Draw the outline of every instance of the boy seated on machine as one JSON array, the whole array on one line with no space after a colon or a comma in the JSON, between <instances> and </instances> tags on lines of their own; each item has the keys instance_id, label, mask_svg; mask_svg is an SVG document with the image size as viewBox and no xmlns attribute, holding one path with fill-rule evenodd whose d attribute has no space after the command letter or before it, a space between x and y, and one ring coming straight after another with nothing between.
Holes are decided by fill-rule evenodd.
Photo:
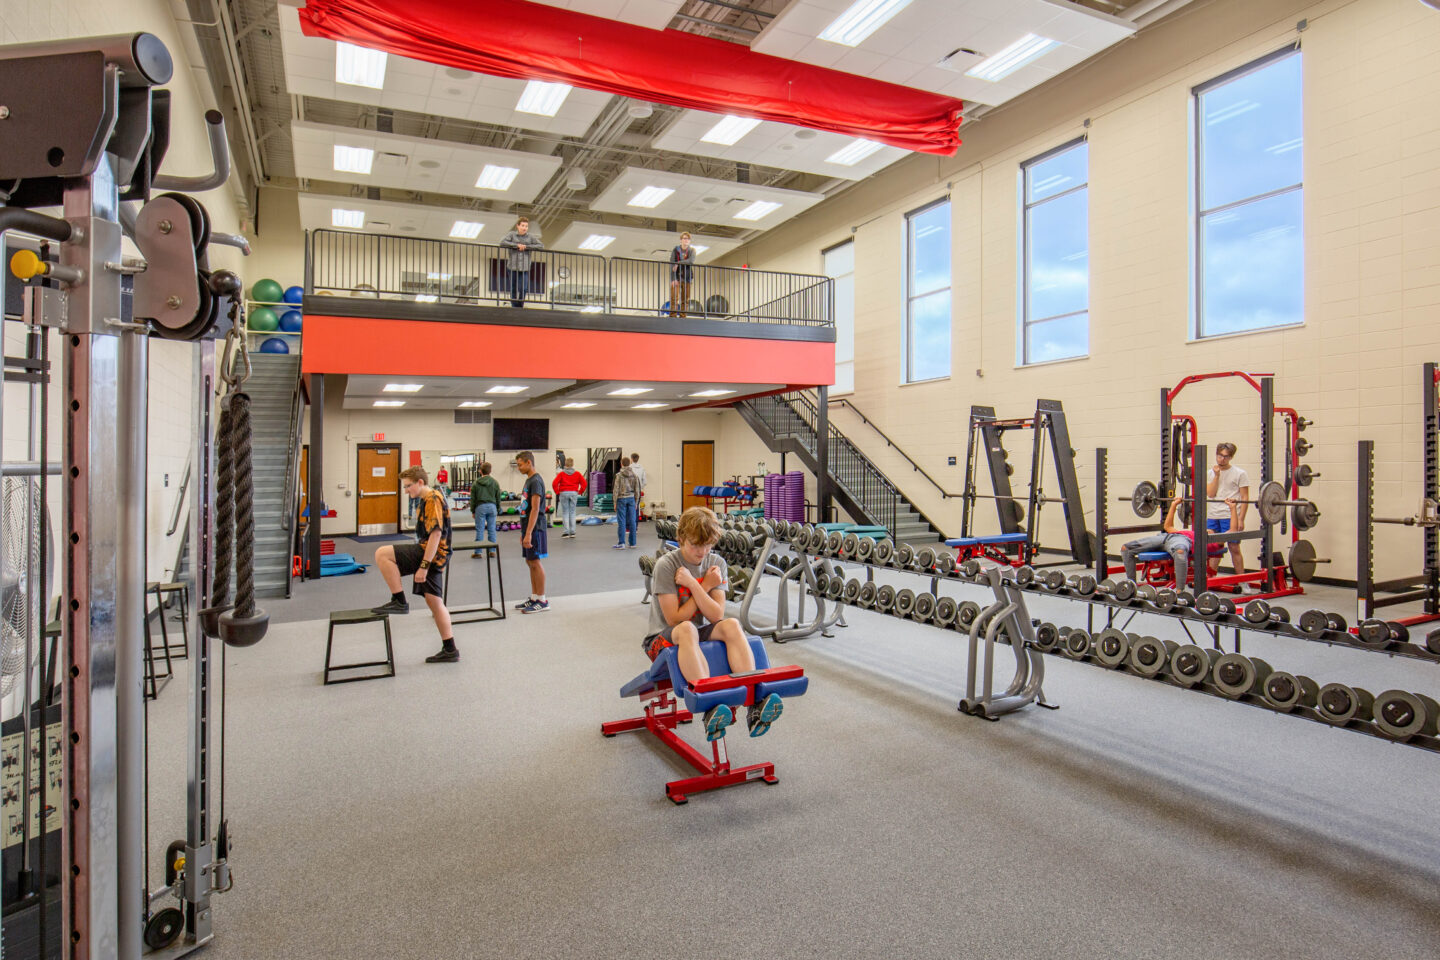
<instances>
[{"instance_id":1,"label":"boy seated on machine","mask_svg":"<svg viewBox=\"0 0 1440 960\"><path fill-rule=\"evenodd\" d=\"M1151 535L1127 542L1122 548L1121 555L1128 579L1137 581L1138 554L1161 551L1169 554L1173 564L1175 589L1184 589L1189 581L1189 564L1194 545L1194 531L1179 523L1177 515L1182 503L1186 502L1185 495L1177 493L1172 499L1162 526L1163 532ZM1233 498L1223 502L1229 506L1232 528L1237 523L1237 503Z\"/></svg>"},{"instance_id":2,"label":"boy seated on machine","mask_svg":"<svg viewBox=\"0 0 1440 960\"><path fill-rule=\"evenodd\" d=\"M731 673L746 673L756 670L754 654L737 618L725 616L725 590L729 580L726 560L712 551L723 531L713 510L697 506L685 510L678 524L677 537L679 546L656 561L651 578L654 599L648 632L641 645L653 663L667 647L675 647L677 664L686 680L692 683L710 676L709 665L699 646L701 642L712 640L724 642ZM782 698L773 692L762 701L748 706L747 724L751 738L763 735L783 711ZM733 709L722 702L704 714L707 741L721 739L735 719Z\"/></svg>"}]
</instances>

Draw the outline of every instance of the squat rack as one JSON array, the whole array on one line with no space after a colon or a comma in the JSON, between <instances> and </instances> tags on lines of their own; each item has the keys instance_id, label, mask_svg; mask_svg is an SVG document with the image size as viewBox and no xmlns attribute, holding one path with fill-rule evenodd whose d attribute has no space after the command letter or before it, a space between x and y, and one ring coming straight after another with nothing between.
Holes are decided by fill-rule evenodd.
<instances>
[{"instance_id":1,"label":"squat rack","mask_svg":"<svg viewBox=\"0 0 1440 960\"><path fill-rule=\"evenodd\" d=\"M1374 516L1374 440L1363 440L1358 442L1357 568L1357 591L1362 621L1374 617L1376 609L1416 601L1423 601L1423 614L1397 618L1393 621L1408 626L1440 620L1440 505L1440 423L1440 369L1435 362L1426 362L1422 369L1422 428L1423 432L1422 495L1418 511L1414 516L1395 518ZM1379 582L1374 580L1374 527L1377 523L1419 526L1422 536L1421 573ZM1393 595L1376 598L1381 592Z\"/></svg>"},{"instance_id":2,"label":"squat rack","mask_svg":"<svg viewBox=\"0 0 1440 960\"><path fill-rule=\"evenodd\" d=\"M1057 400L1038 399L1034 415L1027 418L998 418L993 407L972 404L968 421L965 476L962 496L962 538L973 538L972 525L979 499L994 499L1002 534L1019 534L1024 523L1025 540L1017 544L1017 564L1031 564L1040 547L1038 540L1040 509L1047 503L1057 502L1063 505L1072 559L1082 565L1091 563L1092 541L1085 524L1085 516L1063 404ZM1031 459L1027 495L1023 498L1014 496L1009 478L1013 472L1004 443L1004 433L1015 430L1032 430ZM1043 487L1047 436L1061 495L1048 496ZM976 476L982 456L990 472L992 493L981 493L977 487Z\"/></svg>"}]
</instances>

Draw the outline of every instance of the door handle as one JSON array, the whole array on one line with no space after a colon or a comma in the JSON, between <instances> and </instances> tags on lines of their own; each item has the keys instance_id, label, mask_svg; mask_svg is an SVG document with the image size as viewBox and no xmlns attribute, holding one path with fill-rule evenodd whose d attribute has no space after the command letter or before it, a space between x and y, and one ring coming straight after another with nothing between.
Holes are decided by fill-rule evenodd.
<instances>
[{"instance_id":1,"label":"door handle","mask_svg":"<svg viewBox=\"0 0 1440 960\"><path fill-rule=\"evenodd\" d=\"M382 492L362 492L358 495L361 497L398 496L398 493Z\"/></svg>"}]
</instances>

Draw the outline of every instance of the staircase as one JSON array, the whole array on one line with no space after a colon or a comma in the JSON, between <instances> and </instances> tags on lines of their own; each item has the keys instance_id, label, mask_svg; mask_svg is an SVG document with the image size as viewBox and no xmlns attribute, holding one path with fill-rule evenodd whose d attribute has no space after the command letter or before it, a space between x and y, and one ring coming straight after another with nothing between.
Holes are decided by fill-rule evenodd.
<instances>
[{"instance_id":1,"label":"staircase","mask_svg":"<svg viewBox=\"0 0 1440 960\"><path fill-rule=\"evenodd\" d=\"M297 485L299 410L299 355L251 353L252 374L243 387L251 397L255 574L255 593L258 598L289 596L295 509L294 489Z\"/></svg>"},{"instance_id":2,"label":"staircase","mask_svg":"<svg viewBox=\"0 0 1440 960\"><path fill-rule=\"evenodd\" d=\"M829 476L835 498L850 516L866 524L886 527L896 542L931 543L945 538L938 527L917 509L892 482L843 434L833 425L828 425ZM799 394L753 398L735 404L735 409L772 451L797 455L812 473L819 474L816 446L818 410L808 398Z\"/></svg>"}]
</instances>

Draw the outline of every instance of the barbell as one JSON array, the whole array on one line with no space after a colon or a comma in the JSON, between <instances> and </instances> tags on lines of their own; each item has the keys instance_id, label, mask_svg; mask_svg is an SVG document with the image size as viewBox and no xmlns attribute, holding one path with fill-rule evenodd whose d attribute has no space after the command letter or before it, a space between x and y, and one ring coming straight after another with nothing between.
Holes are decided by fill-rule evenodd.
<instances>
[{"instance_id":1,"label":"barbell","mask_svg":"<svg viewBox=\"0 0 1440 960\"><path fill-rule=\"evenodd\" d=\"M1262 522L1268 525L1279 524L1283 519L1286 506L1295 508L1292 516L1298 529L1308 529L1318 522L1320 512L1313 502L1302 499L1293 500L1287 498L1284 485L1276 481L1269 481L1261 485L1258 497L1252 500L1240 500L1236 501L1255 505ZM1119 497L1120 502L1129 501L1137 516L1147 518L1154 515L1163 502L1155 483L1141 480L1136 486L1130 498ZM1210 503L1226 501L1216 498L1204 498Z\"/></svg>"}]
</instances>

